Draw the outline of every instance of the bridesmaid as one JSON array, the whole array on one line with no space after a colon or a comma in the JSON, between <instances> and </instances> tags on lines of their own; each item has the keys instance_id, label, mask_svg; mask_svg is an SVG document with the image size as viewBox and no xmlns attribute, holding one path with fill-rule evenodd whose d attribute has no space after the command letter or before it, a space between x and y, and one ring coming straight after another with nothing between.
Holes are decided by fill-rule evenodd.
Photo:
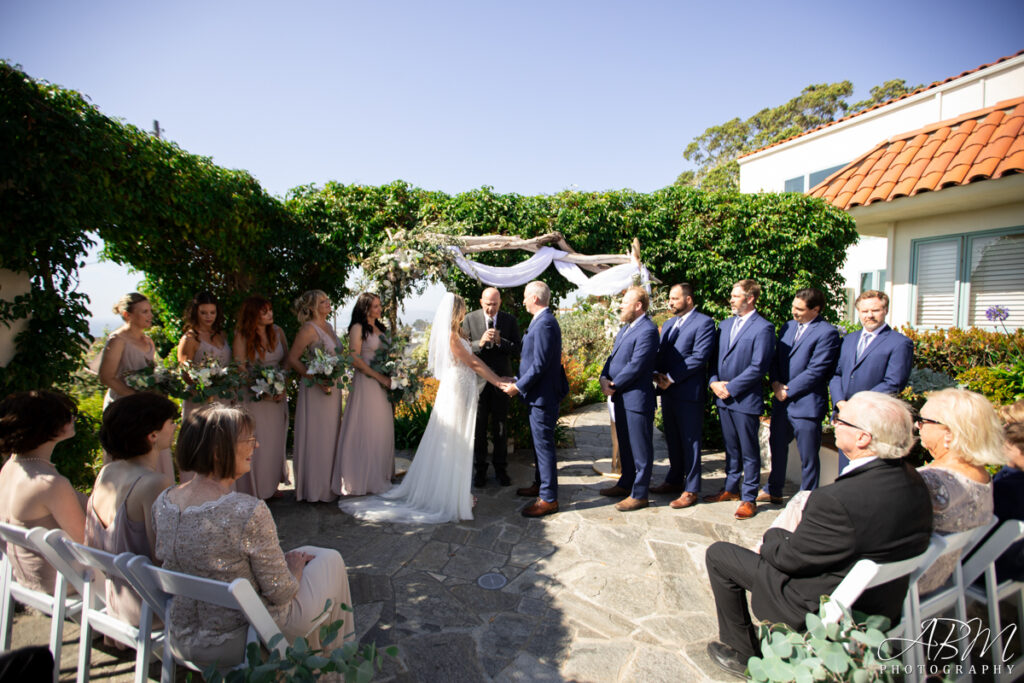
<instances>
[{"instance_id":1,"label":"bridesmaid","mask_svg":"<svg viewBox=\"0 0 1024 683\"><path fill-rule=\"evenodd\" d=\"M195 295L185 311L184 322L184 333L179 342L177 349L177 358L180 365L188 363L201 364L212 358L225 368L231 361L231 349L228 345L224 330L224 318L222 309L216 298L210 292L204 291ZM186 419L200 404L190 400L184 400L182 419Z\"/></svg>"},{"instance_id":2,"label":"bridesmaid","mask_svg":"<svg viewBox=\"0 0 1024 683\"><path fill-rule=\"evenodd\" d=\"M380 298L371 293L362 293L355 304L349 329L350 350L355 377L341 427L334 463L333 492L340 495L361 495L384 492L390 488L394 467L394 433L393 412L385 391L391 386L391 378L372 369L370 365L378 348L385 329L380 320L383 312Z\"/></svg>"},{"instance_id":3,"label":"bridesmaid","mask_svg":"<svg viewBox=\"0 0 1024 683\"><path fill-rule=\"evenodd\" d=\"M211 358L226 367L231 362L231 350L223 330L224 318L222 309L216 298L209 291L202 291L195 295L186 309L184 317L184 333L179 342L177 349L177 358L180 365L188 363L201 364ZM187 399L183 403L182 420L203 404ZM195 476L192 472L182 471L179 476L181 484Z\"/></svg>"},{"instance_id":4,"label":"bridesmaid","mask_svg":"<svg viewBox=\"0 0 1024 683\"><path fill-rule=\"evenodd\" d=\"M278 485L289 481L286 460L286 448L288 424L288 406L286 394L265 397L256 401L247 387L243 407L252 419L258 445L253 452L250 472L235 480L235 490L263 499L279 497ZM282 329L274 324L274 316L271 303L263 297L250 296L243 303L238 315L238 324L232 345L234 358L241 368L270 367L281 369L289 344ZM248 388L256 382L255 373L249 375Z\"/></svg>"},{"instance_id":5,"label":"bridesmaid","mask_svg":"<svg viewBox=\"0 0 1024 683\"><path fill-rule=\"evenodd\" d=\"M322 385L306 386L304 380L307 370L302 360L303 353L308 349L320 348L334 354L339 343L337 336L327 320L332 310L331 302L322 290L309 290L295 301L296 317L302 325L289 352L286 365L299 374L300 381L295 420L295 440L293 458L297 501L326 502L334 501L336 496L331 489L332 469L341 417L341 392Z\"/></svg>"},{"instance_id":6,"label":"bridesmaid","mask_svg":"<svg viewBox=\"0 0 1024 683\"><path fill-rule=\"evenodd\" d=\"M108 389L104 401L104 409L118 398L137 393L122 380L126 375L156 364L156 351L154 343L144 332L152 326L153 314L151 305L146 297L136 291L121 298L112 310L124 320L125 324L110 334L100 357L98 375L100 380ZM170 449L162 450L155 470L174 480L175 473ZM108 454L104 451L103 464L110 462Z\"/></svg>"}]
</instances>

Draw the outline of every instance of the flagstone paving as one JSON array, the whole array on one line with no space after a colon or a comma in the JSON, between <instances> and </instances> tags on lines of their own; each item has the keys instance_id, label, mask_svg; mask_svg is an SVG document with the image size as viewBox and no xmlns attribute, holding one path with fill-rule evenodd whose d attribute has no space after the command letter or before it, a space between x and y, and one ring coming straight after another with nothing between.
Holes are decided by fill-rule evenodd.
<instances>
[{"instance_id":1,"label":"flagstone paving","mask_svg":"<svg viewBox=\"0 0 1024 683\"><path fill-rule=\"evenodd\" d=\"M515 488L533 482L532 451L517 451L510 460L513 487L500 487L494 482L473 492L479 497L473 521L441 525L396 525L359 522L339 511L334 504L298 504L290 494L270 503L284 548L310 543L338 549L348 565L358 634L363 641L399 647L399 656L388 660L377 681L482 681L733 681L710 662L704 648L718 633L704 559L705 547L719 539L752 546L778 513L779 506L760 506L756 518L741 523L732 517L736 503L702 504L679 512L667 506L672 496L652 496L650 508L621 514L612 507L615 501L597 493L611 481L595 472L592 463L611 454L607 407L592 405L562 419L575 440L573 447L559 450L560 514L528 521L518 513L529 501L515 496ZM94 649L94 676L116 681L130 679L131 664ZM46 619L20 616L14 630L15 645L46 641ZM723 455L705 456L703 493L718 491L723 479ZM77 630L67 628L63 678L72 680L77 649ZM653 483L661 483L668 465L664 439L656 432L656 464ZM478 578L497 573L500 589L480 587Z\"/></svg>"}]
</instances>

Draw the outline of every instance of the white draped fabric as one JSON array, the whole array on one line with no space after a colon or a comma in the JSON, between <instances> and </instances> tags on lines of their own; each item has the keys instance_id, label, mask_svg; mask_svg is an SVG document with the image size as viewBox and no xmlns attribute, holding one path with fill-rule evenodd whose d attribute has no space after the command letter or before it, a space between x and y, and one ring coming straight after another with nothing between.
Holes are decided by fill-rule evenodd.
<instances>
[{"instance_id":1,"label":"white draped fabric","mask_svg":"<svg viewBox=\"0 0 1024 683\"><path fill-rule=\"evenodd\" d=\"M449 247L456 256L456 264L464 273L485 284L497 287L513 287L522 285L536 279L553 263L560 274L578 287L576 294L580 296L609 296L619 293L633 284L634 279L639 273L641 284L649 291L650 274L646 267L633 263L622 264L608 269L588 278L577 265L566 260L567 252L546 246L542 247L527 260L510 267L490 266L466 259L458 247Z\"/></svg>"}]
</instances>

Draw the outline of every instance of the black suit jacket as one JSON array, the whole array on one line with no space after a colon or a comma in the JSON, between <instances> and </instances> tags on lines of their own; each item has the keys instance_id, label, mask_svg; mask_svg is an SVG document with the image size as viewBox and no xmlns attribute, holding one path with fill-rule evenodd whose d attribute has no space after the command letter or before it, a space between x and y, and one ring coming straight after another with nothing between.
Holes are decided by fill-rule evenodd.
<instances>
[{"instance_id":1,"label":"black suit jacket","mask_svg":"<svg viewBox=\"0 0 1024 683\"><path fill-rule=\"evenodd\" d=\"M811 493L804 509L800 524L794 532L772 527L764 534L752 595L752 607L759 618L784 622L803 629L805 612L817 613L820 596L831 593L858 559L869 559L879 562L891 562L909 558L924 552L929 544L932 527L932 505L929 492L920 475L905 461L878 459L860 467ZM855 605L856 609L871 614L882 614L897 622L909 581L904 577L865 592Z\"/></svg>"},{"instance_id":2,"label":"black suit jacket","mask_svg":"<svg viewBox=\"0 0 1024 683\"><path fill-rule=\"evenodd\" d=\"M520 354L522 345L521 337L517 322L513 316L503 311L499 311L497 315L497 329L501 338L500 343L489 349L480 346L480 338L487 329L485 316L483 310L479 309L473 311L467 315L463 322L463 330L469 335L473 352L499 376L510 376L514 374L512 369L511 358Z\"/></svg>"}]
</instances>

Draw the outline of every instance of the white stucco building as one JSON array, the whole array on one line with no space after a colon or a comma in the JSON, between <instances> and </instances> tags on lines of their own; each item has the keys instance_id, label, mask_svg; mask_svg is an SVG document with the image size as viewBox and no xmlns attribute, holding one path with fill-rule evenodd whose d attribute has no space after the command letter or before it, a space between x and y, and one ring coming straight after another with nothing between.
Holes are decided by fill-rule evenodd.
<instances>
[{"instance_id":1,"label":"white stucco building","mask_svg":"<svg viewBox=\"0 0 1024 683\"><path fill-rule=\"evenodd\" d=\"M739 159L741 192L805 192L822 198L851 213L862 239L850 249L843 272L851 299L866 288L884 289L891 297L890 323L897 326L907 323L921 327L992 326L983 313L992 305L1010 308L1009 328L1024 326L1024 51L994 62L757 151Z\"/></svg>"}]
</instances>

